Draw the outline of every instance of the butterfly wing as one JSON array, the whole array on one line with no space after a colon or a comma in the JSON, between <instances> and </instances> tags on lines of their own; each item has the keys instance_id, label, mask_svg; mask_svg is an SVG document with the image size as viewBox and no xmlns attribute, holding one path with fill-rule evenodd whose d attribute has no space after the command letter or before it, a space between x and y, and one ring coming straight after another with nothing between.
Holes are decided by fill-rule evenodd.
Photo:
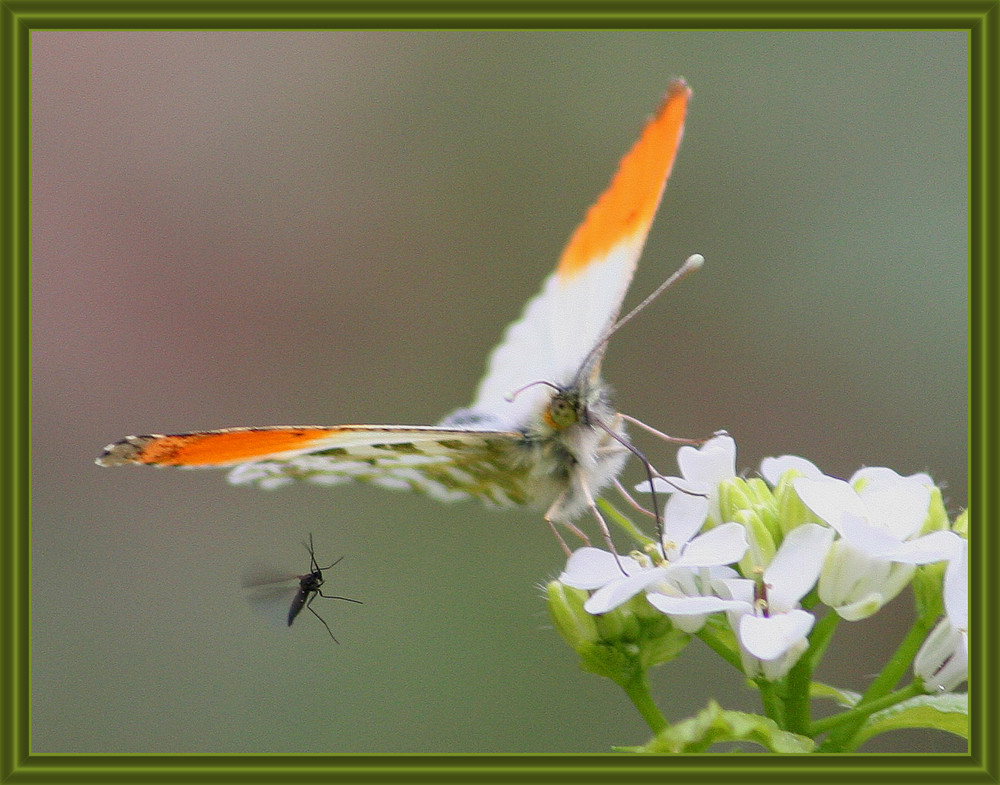
<instances>
[{"instance_id":1,"label":"butterfly wing","mask_svg":"<svg viewBox=\"0 0 1000 785\"><path fill-rule=\"evenodd\" d=\"M522 504L558 494L558 474L537 469L538 457L522 431L550 394L536 385L509 401L508 395L535 381L566 384L574 379L589 356L595 375L604 349L599 343L618 315L680 142L690 90L682 80L673 82L663 102L617 170L609 186L573 234L556 269L494 351L472 407L454 414L437 427L366 425L242 428L164 435L132 436L107 446L96 462L104 466L135 464L189 467L233 467L229 481L271 487L302 479L329 485L355 480L391 488L416 490L446 501L474 497L495 505Z\"/></svg>"},{"instance_id":2,"label":"butterfly wing","mask_svg":"<svg viewBox=\"0 0 1000 785\"><path fill-rule=\"evenodd\" d=\"M607 190L601 195L571 237L553 274L545 282L541 292L528 303L521 318L510 326L492 354L471 410L485 421L511 428L523 426L544 404L551 392L536 386L518 394L513 401L507 399L512 393L538 380L568 386L616 320L671 169L682 136L686 107L691 91L683 80L674 81L655 115L646 124L637 142L622 160ZM591 358L595 375L604 349L599 347Z\"/></svg>"},{"instance_id":3,"label":"butterfly wing","mask_svg":"<svg viewBox=\"0 0 1000 785\"><path fill-rule=\"evenodd\" d=\"M529 464L522 459L522 435L514 432L427 426L348 425L328 427L313 426L291 427L237 428L166 435L131 436L107 446L96 462L104 467L131 464L196 468L233 467L229 482L271 488L301 479L329 486L353 480L389 488L418 491L444 501L476 497L489 504L502 506L527 503L533 495Z\"/></svg>"}]
</instances>

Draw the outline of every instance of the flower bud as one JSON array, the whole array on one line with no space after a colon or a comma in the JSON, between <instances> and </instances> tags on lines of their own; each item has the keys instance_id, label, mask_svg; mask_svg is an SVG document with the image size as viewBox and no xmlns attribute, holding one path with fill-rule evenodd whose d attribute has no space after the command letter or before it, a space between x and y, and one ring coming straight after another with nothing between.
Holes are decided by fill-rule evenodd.
<instances>
[{"instance_id":1,"label":"flower bud","mask_svg":"<svg viewBox=\"0 0 1000 785\"><path fill-rule=\"evenodd\" d=\"M958 515L951 527L952 530L958 534L964 539L968 539L968 521L969 517L968 508Z\"/></svg>"},{"instance_id":2,"label":"flower bud","mask_svg":"<svg viewBox=\"0 0 1000 785\"><path fill-rule=\"evenodd\" d=\"M948 515L944 505L941 490L935 486L931 490L928 514L920 533L926 534L932 531L943 530L948 530L950 527Z\"/></svg>"},{"instance_id":3,"label":"flower bud","mask_svg":"<svg viewBox=\"0 0 1000 785\"><path fill-rule=\"evenodd\" d=\"M808 509L794 489L793 480L804 475L794 469L784 472L774 490L777 507L777 516L782 533L786 534L793 529L805 523L818 521L817 516Z\"/></svg>"},{"instance_id":4,"label":"flower bud","mask_svg":"<svg viewBox=\"0 0 1000 785\"><path fill-rule=\"evenodd\" d=\"M740 571L745 577L753 579L760 571L768 566L776 553L778 545L770 530L755 511L749 510L738 511L734 521L741 524L745 527L749 548L738 564Z\"/></svg>"},{"instance_id":5,"label":"flower bud","mask_svg":"<svg viewBox=\"0 0 1000 785\"><path fill-rule=\"evenodd\" d=\"M553 579L546 587L549 613L555 627L563 638L577 652L587 645L597 642L600 638L595 617L585 611L583 606L589 594L585 591L567 586Z\"/></svg>"}]
</instances>

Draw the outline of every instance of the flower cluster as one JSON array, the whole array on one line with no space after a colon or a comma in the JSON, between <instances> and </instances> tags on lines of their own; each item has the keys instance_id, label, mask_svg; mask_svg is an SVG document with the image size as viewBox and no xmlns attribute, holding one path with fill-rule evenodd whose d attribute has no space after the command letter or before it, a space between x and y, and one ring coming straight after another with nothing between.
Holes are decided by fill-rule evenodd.
<instances>
[{"instance_id":1,"label":"flower cluster","mask_svg":"<svg viewBox=\"0 0 1000 785\"><path fill-rule=\"evenodd\" d=\"M951 691L968 677L967 550L964 531L950 525L939 491L926 474L904 477L887 468L863 468L846 481L827 476L809 461L792 455L763 460L759 478L745 479L736 476L736 445L729 435L719 435L698 448L683 446L676 457L682 477L658 477L636 489L666 496L659 541L624 556L587 546L574 552L549 592L551 612L558 628L578 651L601 640L580 616L634 615L639 602L645 605L640 621L645 623L658 612L669 619L671 633L699 634L723 655L728 642L732 659L751 678L770 683L784 678L810 647L810 636L824 605L841 620L853 621L870 617L915 580L932 588L917 595L938 604L934 617L944 614L913 661L914 672L926 692ZM630 624L624 618L608 626L622 628ZM579 638L581 629L591 630L586 640Z\"/></svg>"}]
</instances>

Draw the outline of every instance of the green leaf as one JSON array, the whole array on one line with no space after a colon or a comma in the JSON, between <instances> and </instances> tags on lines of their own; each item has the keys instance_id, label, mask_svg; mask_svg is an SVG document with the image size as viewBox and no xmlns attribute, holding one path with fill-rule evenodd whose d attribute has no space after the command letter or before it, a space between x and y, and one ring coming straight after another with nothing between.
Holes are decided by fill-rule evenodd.
<instances>
[{"instance_id":1,"label":"green leaf","mask_svg":"<svg viewBox=\"0 0 1000 785\"><path fill-rule=\"evenodd\" d=\"M814 681L810 685L810 698L831 699L843 706L849 708L853 708L862 697L860 693L839 688L823 683Z\"/></svg>"},{"instance_id":2,"label":"green leaf","mask_svg":"<svg viewBox=\"0 0 1000 785\"><path fill-rule=\"evenodd\" d=\"M813 739L781 730L776 723L766 717L740 712L723 710L716 701L710 701L707 707L694 717L674 724L659 734L645 746L632 748L620 748L635 752L662 753L698 753L706 751L711 745L722 742L742 741L755 743L772 752L785 753L806 753L814 751Z\"/></svg>"},{"instance_id":3,"label":"green leaf","mask_svg":"<svg viewBox=\"0 0 1000 785\"><path fill-rule=\"evenodd\" d=\"M908 728L928 728L941 730L968 739L969 735L968 702L968 695L947 693L914 697L887 709L882 710L871 715L851 742L855 748L876 735L893 730Z\"/></svg>"}]
</instances>

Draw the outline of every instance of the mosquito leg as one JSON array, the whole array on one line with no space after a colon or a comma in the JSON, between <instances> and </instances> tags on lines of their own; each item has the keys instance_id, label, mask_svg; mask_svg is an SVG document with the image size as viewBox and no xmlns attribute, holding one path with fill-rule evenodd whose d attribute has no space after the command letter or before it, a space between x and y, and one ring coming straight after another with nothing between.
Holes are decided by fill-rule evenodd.
<instances>
[{"instance_id":1,"label":"mosquito leg","mask_svg":"<svg viewBox=\"0 0 1000 785\"><path fill-rule=\"evenodd\" d=\"M327 595L318 590L317 589L317 594L322 597L328 599L335 599L347 601L352 602L358 604L363 604L363 602L359 600L351 598L341 596L333 595Z\"/></svg>"},{"instance_id":2,"label":"mosquito leg","mask_svg":"<svg viewBox=\"0 0 1000 785\"><path fill-rule=\"evenodd\" d=\"M306 604L306 608L318 619L319 619L326 629L332 640L339 645L339 641L335 638L326 621L320 616L316 610L311 607L311 604L319 592L312 594Z\"/></svg>"}]
</instances>

